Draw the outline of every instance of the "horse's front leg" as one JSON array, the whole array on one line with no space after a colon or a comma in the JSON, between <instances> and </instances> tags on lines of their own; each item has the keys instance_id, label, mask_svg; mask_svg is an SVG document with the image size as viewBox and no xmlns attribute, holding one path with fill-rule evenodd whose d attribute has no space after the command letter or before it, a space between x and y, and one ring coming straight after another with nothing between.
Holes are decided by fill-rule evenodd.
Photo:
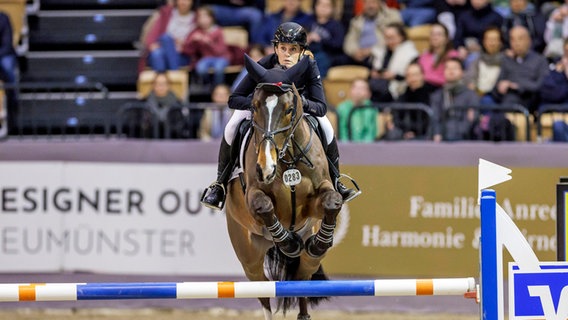
<instances>
[{"instance_id":1,"label":"horse's front leg","mask_svg":"<svg viewBox=\"0 0 568 320\"><path fill-rule=\"evenodd\" d=\"M322 220L320 228L317 233L306 240L306 251L309 256L316 258L323 256L332 245L333 243L333 234L335 229L337 217L341 209L343 201L341 195L331 188L325 188L320 194L320 204L323 208L324 216Z\"/></svg>"},{"instance_id":2,"label":"horse's front leg","mask_svg":"<svg viewBox=\"0 0 568 320\"><path fill-rule=\"evenodd\" d=\"M248 201L249 207L252 211L255 219L266 226L272 237L277 247L287 256L292 258L299 257L304 247L303 241L300 236L293 232L288 231L280 222L274 212L274 205L271 199L263 192L260 190L256 189L250 191L248 194Z\"/></svg>"}]
</instances>

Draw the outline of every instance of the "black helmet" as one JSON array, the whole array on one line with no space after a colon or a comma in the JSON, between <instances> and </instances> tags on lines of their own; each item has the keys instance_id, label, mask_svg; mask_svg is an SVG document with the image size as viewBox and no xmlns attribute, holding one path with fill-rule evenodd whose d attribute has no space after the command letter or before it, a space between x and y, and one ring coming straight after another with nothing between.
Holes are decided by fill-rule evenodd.
<instances>
[{"instance_id":1,"label":"black helmet","mask_svg":"<svg viewBox=\"0 0 568 320\"><path fill-rule=\"evenodd\" d=\"M277 29L274 35L272 42L275 45L279 43L285 43L296 44L303 48L307 48L307 34L304 28L300 25L296 23L292 22L285 22L280 25Z\"/></svg>"}]
</instances>

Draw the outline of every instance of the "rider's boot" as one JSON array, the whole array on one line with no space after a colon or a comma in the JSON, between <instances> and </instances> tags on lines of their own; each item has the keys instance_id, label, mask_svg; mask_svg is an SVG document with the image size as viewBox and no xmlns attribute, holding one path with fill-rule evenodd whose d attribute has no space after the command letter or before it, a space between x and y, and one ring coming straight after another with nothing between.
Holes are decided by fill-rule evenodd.
<instances>
[{"instance_id":1,"label":"rider's boot","mask_svg":"<svg viewBox=\"0 0 568 320\"><path fill-rule=\"evenodd\" d=\"M344 203L349 201L360 195L361 191L355 181L349 177L353 183L356 189L349 188L342 183L339 179L341 176L339 169L339 151L336 138L334 138L328 146L326 154L327 155L330 174L332 180L334 184L336 191L340 193L343 199Z\"/></svg>"},{"instance_id":2,"label":"rider's boot","mask_svg":"<svg viewBox=\"0 0 568 320\"><path fill-rule=\"evenodd\" d=\"M225 203L227 183L234 165L234 161L232 160L231 147L223 137L220 147L218 165L217 180L211 184L208 188L205 189L201 198L201 203L207 207L214 209L221 210L223 209Z\"/></svg>"}]
</instances>

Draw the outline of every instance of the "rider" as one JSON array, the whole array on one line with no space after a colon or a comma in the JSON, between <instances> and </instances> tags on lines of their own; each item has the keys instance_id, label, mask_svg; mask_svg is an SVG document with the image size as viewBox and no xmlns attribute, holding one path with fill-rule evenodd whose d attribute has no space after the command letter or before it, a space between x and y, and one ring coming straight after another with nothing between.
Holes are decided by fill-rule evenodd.
<instances>
[{"instance_id":1,"label":"rider","mask_svg":"<svg viewBox=\"0 0 568 320\"><path fill-rule=\"evenodd\" d=\"M217 180L204 191L201 201L205 206L221 210L224 205L226 194L226 186L234 164L231 154L231 145L239 125L242 120L251 116L250 109L252 94L257 84L248 74L238 85L229 99L229 105L230 109L236 109L226 126L220 148ZM337 191L341 194L344 202L351 200L360 194L360 191L348 188L339 181L339 152L332 125L326 116L327 107L320 74L315 60L310 59L310 66L306 71L305 76L295 84L301 95L304 112L316 117L325 134L328 145L326 149L330 170L330 175ZM275 53L269 55L261 59L258 63L266 69L279 68L286 69L296 64L303 56L307 47L307 34L304 28L295 22L285 22L278 27L272 41Z\"/></svg>"}]
</instances>

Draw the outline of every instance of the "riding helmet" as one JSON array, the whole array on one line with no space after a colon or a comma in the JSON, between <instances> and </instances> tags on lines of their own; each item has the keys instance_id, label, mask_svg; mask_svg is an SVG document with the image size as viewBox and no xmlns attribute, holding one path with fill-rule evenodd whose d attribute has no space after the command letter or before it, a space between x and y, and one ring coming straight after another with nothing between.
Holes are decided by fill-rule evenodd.
<instances>
[{"instance_id":1,"label":"riding helmet","mask_svg":"<svg viewBox=\"0 0 568 320\"><path fill-rule=\"evenodd\" d=\"M300 25L296 23L292 22L285 22L280 25L277 29L274 35L272 42L275 46L279 43L285 43L296 44L303 48L307 48L307 33L304 28Z\"/></svg>"}]
</instances>

